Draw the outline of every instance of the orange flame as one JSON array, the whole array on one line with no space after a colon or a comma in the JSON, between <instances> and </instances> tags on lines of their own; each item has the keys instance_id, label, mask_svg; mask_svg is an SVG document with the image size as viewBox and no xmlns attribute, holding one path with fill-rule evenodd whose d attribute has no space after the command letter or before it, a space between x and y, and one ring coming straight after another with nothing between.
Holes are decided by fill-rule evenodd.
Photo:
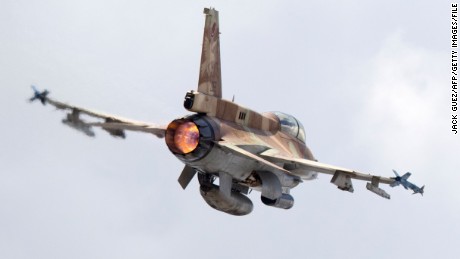
<instances>
[{"instance_id":1,"label":"orange flame","mask_svg":"<svg viewBox=\"0 0 460 259\"><path fill-rule=\"evenodd\" d=\"M177 149L183 153L184 154L186 154L192 152L198 146L199 142L199 131L195 123L191 122L186 122L184 123L179 125L174 135L174 143Z\"/></svg>"}]
</instances>

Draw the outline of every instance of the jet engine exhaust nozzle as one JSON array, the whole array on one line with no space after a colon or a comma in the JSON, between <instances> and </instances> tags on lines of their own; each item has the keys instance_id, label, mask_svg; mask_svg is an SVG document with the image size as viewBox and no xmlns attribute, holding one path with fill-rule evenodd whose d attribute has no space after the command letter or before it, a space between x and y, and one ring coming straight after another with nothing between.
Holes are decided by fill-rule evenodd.
<instances>
[{"instance_id":1,"label":"jet engine exhaust nozzle","mask_svg":"<svg viewBox=\"0 0 460 259\"><path fill-rule=\"evenodd\" d=\"M197 147L199 143L200 139L200 134L199 130L197 126L194 122L182 119L177 119L179 120L175 120L168 125L166 132L166 142L168 147L172 152L180 154L187 154L193 152Z\"/></svg>"},{"instance_id":2,"label":"jet engine exhaust nozzle","mask_svg":"<svg viewBox=\"0 0 460 259\"><path fill-rule=\"evenodd\" d=\"M215 139L219 139L218 134L219 130L217 125L203 115L193 115L171 121L165 132L165 141L170 151L180 160L189 165L192 163L202 159L208 155L213 148Z\"/></svg>"}]
</instances>

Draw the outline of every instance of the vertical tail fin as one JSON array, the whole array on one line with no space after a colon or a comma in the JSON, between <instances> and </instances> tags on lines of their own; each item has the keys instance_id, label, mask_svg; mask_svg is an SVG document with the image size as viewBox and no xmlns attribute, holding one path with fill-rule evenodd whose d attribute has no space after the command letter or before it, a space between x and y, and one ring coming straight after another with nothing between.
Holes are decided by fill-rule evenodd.
<instances>
[{"instance_id":1,"label":"vertical tail fin","mask_svg":"<svg viewBox=\"0 0 460 259\"><path fill-rule=\"evenodd\" d=\"M203 38L202 52L200 69L198 87L198 92L220 98L222 98L221 67L220 60L220 45L219 36L220 38L218 12L214 9L205 8L204 11L206 17Z\"/></svg>"}]
</instances>

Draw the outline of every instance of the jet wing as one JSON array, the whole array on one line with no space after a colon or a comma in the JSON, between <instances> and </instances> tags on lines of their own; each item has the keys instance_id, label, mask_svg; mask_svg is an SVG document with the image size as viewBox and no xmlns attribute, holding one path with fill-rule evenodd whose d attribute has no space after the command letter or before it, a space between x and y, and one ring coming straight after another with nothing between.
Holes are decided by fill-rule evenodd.
<instances>
[{"instance_id":1,"label":"jet wing","mask_svg":"<svg viewBox=\"0 0 460 259\"><path fill-rule=\"evenodd\" d=\"M220 141L215 143L224 150L235 155L242 157L244 157L266 167L268 170L273 171L277 171L285 173L290 174L290 172L284 169L279 166L268 161L252 153L241 148L226 141Z\"/></svg>"},{"instance_id":2,"label":"jet wing","mask_svg":"<svg viewBox=\"0 0 460 259\"><path fill-rule=\"evenodd\" d=\"M111 135L124 138L125 137L124 130L144 132L153 134L160 138L164 138L166 126L161 126L149 123L127 119L122 117L95 111L71 105L46 97L45 101L50 104L61 110L68 110L69 112L66 119L62 122L76 129L81 131L90 136L94 136L94 133L88 134L88 130L91 131L91 127L99 127L110 133ZM99 120L87 122L79 118L80 113Z\"/></svg>"},{"instance_id":3,"label":"jet wing","mask_svg":"<svg viewBox=\"0 0 460 259\"><path fill-rule=\"evenodd\" d=\"M367 189L385 198L389 198L388 194L378 187L378 183L393 184L395 180L387 177L383 177L374 175L361 173L356 171L322 163L305 159L285 157L274 153L269 150L261 153L260 156L269 161L278 164L291 165L302 170L294 170L290 173L297 174L301 179L304 175L300 172L305 171L309 171L332 175L333 175L331 182L335 184L339 189L354 192L351 180L354 179L371 182L367 184Z\"/></svg>"},{"instance_id":4,"label":"jet wing","mask_svg":"<svg viewBox=\"0 0 460 259\"><path fill-rule=\"evenodd\" d=\"M380 183L390 184L394 182L394 179L378 176L356 172L356 171L322 163L310 160L299 158L290 158L278 155L271 154L267 151L260 154L260 156L272 162L277 163L290 164L294 165L298 168L315 172L333 175L339 172L347 175L354 179L362 180L367 181L372 181L373 178L378 177ZM298 176L302 177L301 173Z\"/></svg>"}]
</instances>

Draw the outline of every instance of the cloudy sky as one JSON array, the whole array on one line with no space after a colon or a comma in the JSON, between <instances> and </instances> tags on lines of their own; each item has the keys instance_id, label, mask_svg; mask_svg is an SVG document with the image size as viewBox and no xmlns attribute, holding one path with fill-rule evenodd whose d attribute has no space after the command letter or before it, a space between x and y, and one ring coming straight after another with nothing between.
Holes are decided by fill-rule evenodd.
<instances>
[{"instance_id":1,"label":"cloudy sky","mask_svg":"<svg viewBox=\"0 0 460 259\"><path fill-rule=\"evenodd\" d=\"M450 2L446 1L280 1L137 1L116 0L46 1L0 0L0 109L0 258L196 258L204 256L227 258L247 257L262 258L455 258L460 252L459 136L450 132ZM393 169L413 172L412 180L419 185L426 184L425 196L415 195L401 188L384 187L393 197L385 200L366 190L364 182L354 181L355 193L342 192L329 182L331 176L320 176L318 180L304 183L292 191L297 203L290 211L264 207L257 192L250 195L255 205L253 213L244 217L234 217L211 209L201 198L195 180L184 192L176 181L183 166L167 149L164 141L146 134L130 133L126 140L114 139L99 130L94 140L61 124L62 114L51 107L25 101L32 94L30 84L49 89L52 97L69 103L155 123L165 123L185 114L182 103L186 91L196 89L204 19L202 8L211 6L220 10L223 96L259 111L279 110L292 114L302 121L307 131L307 142L319 161L390 177Z\"/></svg>"}]
</instances>

